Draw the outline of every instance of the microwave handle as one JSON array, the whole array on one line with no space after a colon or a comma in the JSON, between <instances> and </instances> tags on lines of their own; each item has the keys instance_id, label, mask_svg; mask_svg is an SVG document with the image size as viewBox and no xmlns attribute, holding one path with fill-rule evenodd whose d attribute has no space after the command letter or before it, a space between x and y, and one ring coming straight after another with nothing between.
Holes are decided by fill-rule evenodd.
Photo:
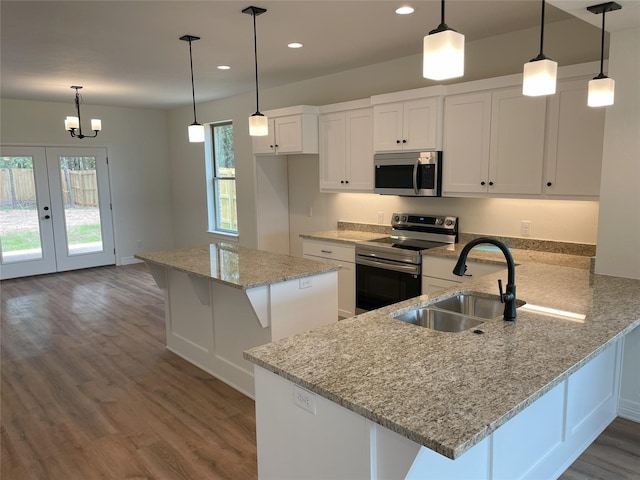
<instances>
[{"instance_id":1,"label":"microwave handle","mask_svg":"<svg viewBox=\"0 0 640 480\"><path fill-rule=\"evenodd\" d=\"M418 169L420 164L420 160L419 159L415 162L413 170L413 187L415 195L418 195Z\"/></svg>"}]
</instances>

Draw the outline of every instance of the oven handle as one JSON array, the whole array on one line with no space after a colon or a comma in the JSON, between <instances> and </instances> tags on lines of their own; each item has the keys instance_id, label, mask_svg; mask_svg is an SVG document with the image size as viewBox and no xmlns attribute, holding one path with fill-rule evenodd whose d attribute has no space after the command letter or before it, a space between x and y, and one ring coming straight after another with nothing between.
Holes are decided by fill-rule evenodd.
<instances>
[{"instance_id":1,"label":"oven handle","mask_svg":"<svg viewBox=\"0 0 640 480\"><path fill-rule=\"evenodd\" d=\"M414 165L413 172L413 187L415 195L418 195L418 180L417 176L418 170L420 164L420 159L417 159Z\"/></svg>"},{"instance_id":2,"label":"oven handle","mask_svg":"<svg viewBox=\"0 0 640 480\"><path fill-rule=\"evenodd\" d=\"M369 266L377 268L411 274L419 276L421 272L420 271L420 265L400 264L395 262L391 262L383 260L378 258L374 260L360 256L356 257L356 264Z\"/></svg>"}]
</instances>

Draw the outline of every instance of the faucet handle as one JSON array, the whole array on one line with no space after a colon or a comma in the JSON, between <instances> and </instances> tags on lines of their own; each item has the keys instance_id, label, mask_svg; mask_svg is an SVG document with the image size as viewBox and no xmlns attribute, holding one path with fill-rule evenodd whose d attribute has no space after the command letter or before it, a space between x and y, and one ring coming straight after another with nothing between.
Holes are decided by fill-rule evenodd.
<instances>
[{"instance_id":1,"label":"faucet handle","mask_svg":"<svg viewBox=\"0 0 640 480\"><path fill-rule=\"evenodd\" d=\"M503 293L502 280L500 279L498 279L498 284L500 301L501 303L505 303L504 295Z\"/></svg>"}]
</instances>

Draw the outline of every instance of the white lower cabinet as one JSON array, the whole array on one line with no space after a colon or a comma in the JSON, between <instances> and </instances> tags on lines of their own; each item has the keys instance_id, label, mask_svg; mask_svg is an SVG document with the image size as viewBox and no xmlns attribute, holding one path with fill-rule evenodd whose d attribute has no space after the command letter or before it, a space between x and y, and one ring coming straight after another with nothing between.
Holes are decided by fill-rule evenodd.
<instances>
[{"instance_id":1,"label":"white lower cabinet","mask_svg":"<svg viewBox=\"0 0 640 480\"><path fill-rule=\"evenodd\" d=\"M342 268L338 272L338 315L345 318L355 315L355 246L340 244L336 242L325 242L305 239L303 242L303 258L327 260L331 260L339 263Z\"/></svg>"},{"instance_id":2,"label":"white lower cabinet","mask_svg":"<svg viewBox=\"0 0 640 480\"><path fill-rule=\"evenodd\" d=\"M482 276L501 271L506 269L506 264L504 265L468 260L466 261L467 269L465 276L461 277L457 276L452 273L454 267L458 259L436 257L424 256L422 262L422 294L435 294L461 283L478 278Z\"/></svg>"},{"instance_id":3,"label":"white lower cabinet","mask_svg":"<svg viewBox=\"0 0 640 480\"><path fill-rule=\"evenodd\" d=\"M283 378L255 365L258 474L260 479L304 478L309 479L346 478L351 479L403 479L407 480L440 479L526 480L551 479L560 476L616 417L619 387L622 339L612 344L583 366L553 387L455 460L443 456L320 396L303 389Z\"/></svg>"}]
</instances>

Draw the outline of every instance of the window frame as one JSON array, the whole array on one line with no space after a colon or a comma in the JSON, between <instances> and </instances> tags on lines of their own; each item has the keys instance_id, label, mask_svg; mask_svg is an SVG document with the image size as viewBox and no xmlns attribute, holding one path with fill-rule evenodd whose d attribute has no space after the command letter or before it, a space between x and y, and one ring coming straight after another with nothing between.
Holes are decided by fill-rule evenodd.
<instances>
[{"instance_id":1,"label":"window frame","mask_svg":"<svg viewBox=\"0 0 640 480\"><path fill-rule=\"evenodd\" d=\"M217 176L218 171L216 162L215 151L215 136L214 131L216 127L231 125L234 138L234 169L235 167L235 132L233 132L233 120L227 120L209 124L205 132L205 156L206 170L207 192L208 233L237 239L240 231L228 229L218 227L218 210L220 199L218 185L218 181L233 181L236 188L235 202L236 204L236 225L238 221L237 206L237 176L230 177L226 176Z\"/></svg>"}]
</instances>

